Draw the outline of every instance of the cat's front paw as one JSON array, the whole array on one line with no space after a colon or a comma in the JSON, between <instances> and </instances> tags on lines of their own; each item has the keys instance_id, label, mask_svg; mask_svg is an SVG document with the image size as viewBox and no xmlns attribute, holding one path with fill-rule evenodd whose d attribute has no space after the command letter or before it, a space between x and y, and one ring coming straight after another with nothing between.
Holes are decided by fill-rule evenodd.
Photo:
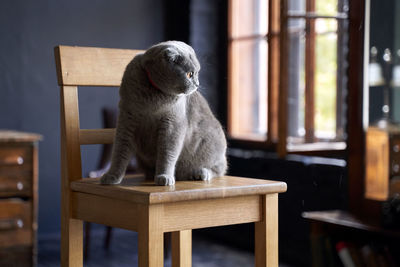
<instances>
[{"instance_id":1,"label":"cat's front paw","mask_svg":"<svg viewBox=\"0 0 400 267\"><path fill-rule=\"evenodd\" d=\"M194 173L194 180L198 180L209 181L212 179L212 173L210 169L204 168L202 168L198 170Z\"/></svg>"},{"instance_id":2,"label":"cat's front paw","mask_svg":"<svg viewBox=\"0 0 400 267\"><path fill-rule=\"evenodd\" d=\"M122 179L122 177L118 177L118 176L107 173L105 173L101 178L100 180L101 184L106 184L108 185L117 184L121 183Z\"/></svg>"},{"instance_id":3,"label":"cat's front paw","mask_svg":"<svg viewBox=\"0 0 400 267\"><path fill-rule=\"evenodd\" d=\"M155 178L155 184L157 185L161 185L165 186L169 185L173 185L175 184L175 180L174 176L163 174L159 175L158 174Z\"/></svg>"}]
</instances>

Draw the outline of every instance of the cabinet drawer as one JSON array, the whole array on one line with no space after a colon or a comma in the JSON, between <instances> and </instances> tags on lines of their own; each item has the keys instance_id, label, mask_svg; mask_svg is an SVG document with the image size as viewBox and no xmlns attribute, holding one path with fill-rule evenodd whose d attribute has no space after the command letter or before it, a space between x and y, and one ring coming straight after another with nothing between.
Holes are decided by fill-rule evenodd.
<instances>
[{"instance_id":1,"label":"cabinet drawer","mask_svg":"<svg viewBox=\"0 0 400 267\"><path fill-rule=\"evenodd\" d=\"M0 197L28 197L32 196L32 170L19 170L7 168L0 168Z\"/></svg>"},{"instance_id":2,"label":"cabinet drawer","mask_svg":"<svg viewBox=\"0 0 400 267\"><path fill-rule=\"evenodd\" d=\"M9 144L5 145L0 145L0 197L28 197L32 196L32 178L33 174L32 163L32 158L33 150L32 146L23 144Z\"/></svg>"},{"instance_id":3,"label":"cabinet drawer","mask_svg":"<svg viewBox=\"0 0 400 267\"><path fill-rule=\"evenodd\" d=\"M0 201L0 249L6 247L10 247L22 245L32 245L32 215L31 211L32 203L29 201L24 201L20 199L5 199Z\"/></svg>"},{"instance_id":4,"label":"cabinet drawer","mask_svg":"<svg viewBox=\"0 0 400 267\"><path fill-rule=\"evenodd\" d=\"M19 144L14 145L0 146L0 169L5 168L31 169L32 165L32 147L27 145L23 145Z\"/></svg>"},{"instance_id":5,"label":"cabinet drawer","mask_svg":"<svg viewBox=\"0 0 400 267\"><path fill-rule=\"evenodd\" d=\"M395 136L390 141L390 145L389 149L390 153L390 163L391 161L390 171L391 175L400 175L400 140L399 136Z\"/></svg>"},{"instance_id":6,"label":"cabinet drawer","mask_svg":"<svg viewBox=\"0 0 400 267\"><path fill-rule=\"evenodd\" d=\"M17 246L19 247L5 248L0 249L0 266L15 267L30 267L34 266L33 264L32 247L30 246Z\"/></svg>"}]
</instances>

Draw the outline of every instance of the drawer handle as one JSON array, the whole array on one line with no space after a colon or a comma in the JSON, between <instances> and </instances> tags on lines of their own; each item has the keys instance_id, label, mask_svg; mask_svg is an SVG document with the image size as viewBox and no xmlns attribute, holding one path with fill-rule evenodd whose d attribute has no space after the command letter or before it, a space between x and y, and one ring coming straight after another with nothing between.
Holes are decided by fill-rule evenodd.
<instances>
[{"instance_id":1,"label":"drawer handle","mask_svg":"<svg viewBox=\"0 0 400 267\"><path fill-rule=\"evenodd\" d=\"M9 191L16 191L14 190L20 191L24 190L25 186L24 186L23 182L17 182L15 183L5 183L4 185L0 184L0 192Z\"/></svg>"},{"instance_id":2,"label":"drawer handle","mask_svg":"<svg viewBox=\"0 0 400 267\"><path fill-rule=\"evenodd\" d=\"M13 230L22 228L24 225L23 220L18 218L15 218L11 219L0 219L0 231Z\"/></svg>"},{"instance_id":3,"label":"drawer handle","mask_svg":"<svg viewBox=\"0 0 400 267\"><path fill-rule=\"evenodd\" d=\"M18 156L14 155L15 156L8 156L2 159L0 159L0 165L22 165L24 162L24 160L22 156Z\"/></svg>"},{"instance_id":4,"label":"drawer handle","mask_svg":"<svg viewBox=\"0 0 400 267\"><path fill-rule=\"evenodd\" d=\"M24 186L22 182L18 182L17 185L16 184L18 190L20 191L24 189Z\"/></svg>"}]
</instances>

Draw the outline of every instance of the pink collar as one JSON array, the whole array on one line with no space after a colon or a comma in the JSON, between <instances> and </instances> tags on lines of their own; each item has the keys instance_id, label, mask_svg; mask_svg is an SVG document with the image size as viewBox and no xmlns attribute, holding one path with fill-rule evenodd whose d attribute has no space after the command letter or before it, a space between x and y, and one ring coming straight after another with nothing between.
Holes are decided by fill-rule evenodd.
<instances>
[{"instance_id":1,"label":"pink collar","mask_svg":"<svg viewBox=\"0 0 400 267\"><path fill-rule=\"evenodd\" d=\"M150 74L148 70L146 70L146 73L149 81L152 86L157 89L160 90L158 86L154 83L150 76Z\"/></svg>"}]
</instances>

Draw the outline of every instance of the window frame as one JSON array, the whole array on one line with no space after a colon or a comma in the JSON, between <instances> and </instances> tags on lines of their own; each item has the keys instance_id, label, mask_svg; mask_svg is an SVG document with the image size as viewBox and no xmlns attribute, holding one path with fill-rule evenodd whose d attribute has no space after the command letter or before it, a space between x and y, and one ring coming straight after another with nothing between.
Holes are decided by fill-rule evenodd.
<instances>
[{"instance_id":1,"label":"window frame","mask_svg":"<svg viewBox=\"0 0 400 267\"><path fill-rule=\"evenodd\" d=\"M259 38L266 39L268 46L267 78L267 97L267 135L264 141L257 138L245 137L247 138L238 137L233 134L238 126L239 122L237 118L238 109L235 108L232 103L238 95L230 78L233 72L233 64L232 48L233 42L245 39L241 38L233 37L232 30L233 19L232 2L234 0L229 0L228 3L228 123L227 123L229 138L234 143L240 146L243 145L253 147L257 147L274 149L278 140L278 106L279 84L279 52L280 46L279 42L280 26L280 10L279 0L268 0L268 31L267 35L256 35L248 36L247 39L255 40ZM272 53L272 51L278 51L278 53Z\"/></svg>"},{"instance_id":2,"label":"window frame","mask_svg":"<svg viewBox=\"0 0 400 267\"><path fill-rule=\"evenodd\" d=\"M268 97L267 104L267 134L265 140L259 140L255 138L248 138L238 137L232 134L239 123L236 114L238 110L233 104L236 92L231 78L233 73L232 60L232 43L236 41L232 34L232 24L233 19L232 4L233 0L228 0L228 124L228 137L232 145L244 147L266 149L277 151L280 156L284 156L289 153L326 156L343 157L347 146L345 141L335 142L336 141L322 142L314 138L314 86L315 52L310 53L315 46L315 18L329 18L338 20L338 53L341 48L339 42L340 20L344 19L348 20L348 15L338 10L336 15L330 16L315 14L315 0L306 0L306 12L300 13L288 12L288 0L268 0L268 32L265 37L268 44L268 74L267 93ZM305 115L306 133L305 140L309 143L293 146L289 146L287 142L288 132L287 120L289 115L287 102L288 92L288 54L289 49L288 34L288 22L289 18L305 18L307 28L306 49L306 93L305 97L306 105ZM343 112L341 90L339 90L339 71L336 86L337 84L337 101L336 114ZM337 116L336 123L340 123L341 116ZM338 0L339 4L344 0Z\"/></svg>"}]
</instances>

